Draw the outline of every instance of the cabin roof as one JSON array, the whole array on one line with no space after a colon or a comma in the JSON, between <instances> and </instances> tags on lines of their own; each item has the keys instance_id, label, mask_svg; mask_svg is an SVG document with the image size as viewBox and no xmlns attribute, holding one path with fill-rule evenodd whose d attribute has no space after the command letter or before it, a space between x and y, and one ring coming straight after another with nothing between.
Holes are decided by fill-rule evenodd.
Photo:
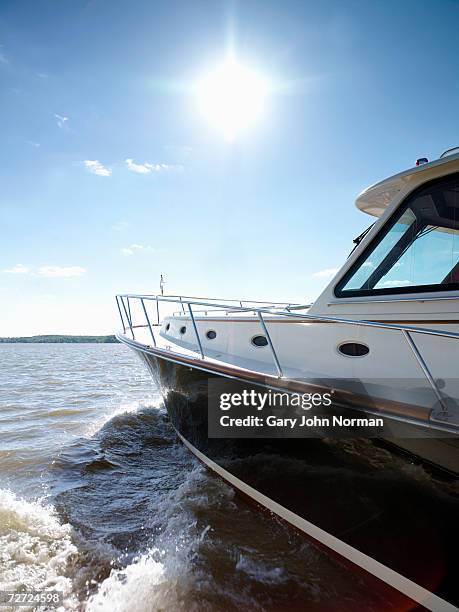
<instances>
[{"instance_id":1,"label":"cabin roof","mask_svg":"<svg viewBox=\"0 0 459 612\"><path fill-rule=\"evenodd\" d=\"M459 171L459 152L409 169L385 179L369 187L359 194L356 200L356 207L366 213L378 217L382 215L386 208L397 195L401 191L411 184L413 189L414 188L429 180L436 178L454 171Z\"/></svg>"}]
</instances>

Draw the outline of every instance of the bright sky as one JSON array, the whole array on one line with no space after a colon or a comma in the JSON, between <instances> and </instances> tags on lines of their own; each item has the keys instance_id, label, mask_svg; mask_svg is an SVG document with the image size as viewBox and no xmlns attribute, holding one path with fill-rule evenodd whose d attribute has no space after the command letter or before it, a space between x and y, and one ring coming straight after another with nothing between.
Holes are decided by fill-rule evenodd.
<instances>
[{"instance_id":1,"label":"bright sky","mask_svg":"<svg viewBox=\"0 0 459 612\"><path fill-rule=\"evenodd\" d=\"M160 273L165 274L167 293L304 301L315 298L350 252L353 238L372 221L354 208L354 197L369 184L411 166L418 156L436 157L446 148L459 144L458 110L459 3L453 1L407 0L327 2L254 0L237 2L201 1L42 0L2 0L0 7L0 215L2 246L0 253L0 336L45 333L111 333L119 327L114 299L115 292L157 292ZM199 94L230 56L266 87L255 109L241 109L245 129L235 134ZM227 94L212 86L210 95L221 101Z\"/></svg>"}]
</instances>

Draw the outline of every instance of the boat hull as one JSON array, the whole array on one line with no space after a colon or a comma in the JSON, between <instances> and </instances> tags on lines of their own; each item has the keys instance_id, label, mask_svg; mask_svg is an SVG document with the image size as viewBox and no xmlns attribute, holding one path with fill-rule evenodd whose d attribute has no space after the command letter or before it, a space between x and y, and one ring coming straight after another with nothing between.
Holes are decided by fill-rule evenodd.
<instances>
[{"instance_id":1,"label":"boat hull","mask_svg":"<svg viewBox=\"0 0 459 612\"><path fill-rule=\"evenodd\" d=\"M222 376L155 354L154 349L144 349L131 344L150 371L163 396L172 423L182 441L205 464L245 496L267 511L273 513L363 574L370 587L381 589L398 608L412 607L412 601L432 610L453 608L446 603L459 604L456 580L453 572L457 539L456 519L458 507L452 484L435 481L420 468L416 471L409 461L381 448L371 440L271 439L234 439L208 438L208 383Z\"/></svg>"}]
</instances>

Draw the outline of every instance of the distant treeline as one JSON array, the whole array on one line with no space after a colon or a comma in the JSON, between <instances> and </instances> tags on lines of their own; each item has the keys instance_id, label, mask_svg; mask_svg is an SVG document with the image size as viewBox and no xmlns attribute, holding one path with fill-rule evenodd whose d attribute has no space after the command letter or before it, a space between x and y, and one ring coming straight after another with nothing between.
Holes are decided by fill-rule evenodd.
<instances>
[{"instance_id":1,"label":"distant treeline","mask_svg":"<svg viewBox=\"0 0 459 612\"><path fill-rule=\"evenodd\" d=\"M117 343L118 341L114 335L94 336L70 335L36 335L38 336L24 337L14 337L0 338L0 343Z\"/></svg>"}]
</instances>

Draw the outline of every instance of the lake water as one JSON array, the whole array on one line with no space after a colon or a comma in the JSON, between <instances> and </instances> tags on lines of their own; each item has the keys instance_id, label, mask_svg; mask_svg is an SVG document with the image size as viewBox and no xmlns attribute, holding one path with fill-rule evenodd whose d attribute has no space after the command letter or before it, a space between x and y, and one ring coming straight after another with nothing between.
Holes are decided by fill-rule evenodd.
<instances>
[{"instance_id":1,"label":"lake water","mask_svg":"<svg viewBox=\"0 0 459 612\"><path fill-rule=\"evenodd\" d=\"M357 576L291 530L247 506L227 485L207 472L176 439L160 398L146 369L128 349L120 345L39 344L5 344L0 346L0 590L57 589L65 593L64 608L69 610L136 611L161 610L208 611L245 610L289 611L302 610L387 610L386 602L369 592Z\"/></svg>"}]
</instances>

